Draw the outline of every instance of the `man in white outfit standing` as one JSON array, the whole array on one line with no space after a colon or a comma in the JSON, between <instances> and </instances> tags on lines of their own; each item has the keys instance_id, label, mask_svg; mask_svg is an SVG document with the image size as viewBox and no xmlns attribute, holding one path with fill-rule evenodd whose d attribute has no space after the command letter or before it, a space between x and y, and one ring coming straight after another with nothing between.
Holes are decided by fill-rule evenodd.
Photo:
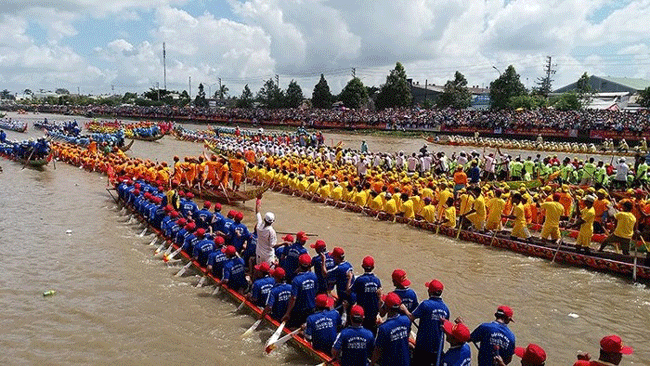
<instances>
[{"instance_id":1,"label":"man in white outfit standing","mask_svg":"<svg viewBox=\"0 0 650 366\"><path fill-rule=\"evenodd\" d=\"M276 219L272 212L267 212L263 219L260 212L261 206L261 195L256 198L256 211L257 223L256 228L258 236L256 250L256 262L258 265L265 261L270 265L274 265L276 261L274 247L277 242L277 235L272 225Z\"/></svg>"}]
</instances>

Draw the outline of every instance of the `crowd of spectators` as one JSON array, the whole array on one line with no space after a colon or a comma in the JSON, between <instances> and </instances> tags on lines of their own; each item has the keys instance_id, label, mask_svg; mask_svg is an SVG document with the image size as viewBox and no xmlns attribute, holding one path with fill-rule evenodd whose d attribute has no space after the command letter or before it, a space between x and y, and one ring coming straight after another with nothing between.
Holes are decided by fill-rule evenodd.
<instances>
[{"instance_id":1,"label":"crowd of spectators","mask_svg":"<svg viewBox=\"0 0 650 366\"><path fill-rule=\"evenodd\" d=\"M109 115L117 117L177 119L246 123L273 124L303 124L315 127L332 127L426 130L441 127L451 130L457 128L519 130L538 129L542 128L563 131L573 130L582 131L597 131L638 132L647 131L650 127L650 110L632 112L624 111L598 110L562 111L550 109L542 109L527 111L502 110L498 111L484 110L427 109L414 108L388 109L377 111L358 109L274 109L204 108L163 106L145 107L124 105L115 107L109 106L94 106L73 108L65 106L39 106L39 112L72 113L91 115Z\"/></svg>"}]
</instances>

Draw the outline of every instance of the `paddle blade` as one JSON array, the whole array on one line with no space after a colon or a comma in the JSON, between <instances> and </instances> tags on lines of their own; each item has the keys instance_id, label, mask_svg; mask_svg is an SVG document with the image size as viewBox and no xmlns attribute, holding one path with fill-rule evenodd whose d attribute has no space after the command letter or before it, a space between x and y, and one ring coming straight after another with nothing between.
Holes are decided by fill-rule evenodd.
<instances>
[{"instance_id":1,"label":"paddle blade","mask_svg":"<svg viewBox=\"0 0 650 366\"><path fill-rule=\"evenodd\" d=\"M201 277L201 278L197 284L197 288L203 287L204 284L206 280L207 276L205 276Z\"/></svg>"},{"instance_id":2,"label":"paddle blade","mask_svg":"<svg viewBox=\"0 0 650 366\"><path fill-rule=\"evenodd\" d=\"M179 270L175 276L177 277L181 277L189 268L192 264L192 262L190 261L180 270Z\"/></svg>"},{"instance_id":3,"label":"paddle blade","mask_svg":"<svg viewBox=\"0 0 650 366\"><path fill-rule=\"evenodd\" d=\"M152 241L148 244L151 246L155 245L156 241L157 243L158 237L156 237L158 236L154 237Z\"/></svg>"},{"instance_id":4,"label":"paddle blade","mask_svg":"<svg viewBox=\"0 0 650 366\"><path fill-rule=\"evenodd\" d=\"M219 286L217 285L211 294L213 296L217 295L220 292L221 286Z\"/></svg>"},{"instance_id":5,"label":"paddle blade","mask_svg":"<svg viewBox=\"0 0 650 366\"><path fill-rule=\"evenodd\" d=\"M284 322L282 322L277 329L269 339L266 343L265 349L266 348L267 348L278 340L280 336L282 331L284 328L286 323Z\"/></svg>"},{"instance_id":6,"label":"paddle blade","mask_svg":"<svg viewBox=\"0 0 650 366\"><path fill-rule=\"evenodd\" d=\"M258 319L252 326L241 335L241 338L244 338L248 336L254 332L260 324L262 320L263 319Z\"/></svg>"}]
</instances>

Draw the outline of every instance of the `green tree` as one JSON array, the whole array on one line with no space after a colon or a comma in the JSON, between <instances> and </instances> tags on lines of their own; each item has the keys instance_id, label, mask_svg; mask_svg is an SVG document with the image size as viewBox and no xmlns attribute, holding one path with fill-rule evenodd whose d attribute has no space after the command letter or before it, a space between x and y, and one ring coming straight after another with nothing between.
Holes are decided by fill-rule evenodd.
<instances>
[{"instance_id":1,"label":"green tree","mask_svg":"<svg viewBox=\"0 0 650 366\"><path fill-rule=\"evenodd\" d=\"M203 84L201 82L198 87L198 92L195 98L194 102L195 106L200 107L206 107L208 104L207 99L206 101L206 96Z\"/></svg>"},{"instance_id":2,"label":"green tree","mask_svg":"<svg viewBox=\"0 0 650 366\"><path fill-rule=\"evenodd\" d=\"M515 69L511 64L510 64L503 74L502 74L495 80L490 83L490 90L491 108L496 109L503 109L509 107L510 99L517 96L528 95L525 86L521 83L520 78Z\"/></svg>"},{"instance_id":3,"label":"green tree","mask_svg":"<svg viewBox=\"0 0 650 366\"><path fill-rule=\"evenodd\" d=\"M338 98L346 107L351 108L358 108L367 102L368 96L365 88L361 80L355 77L348 82L341 92Z\"/></svg>"},{"instance_id":4,"label":"green tree","mask_svg":"<svg viewBox=\"0 0 650 366\"><path fill-rule=\"evenodd\" d=\"M275 109L284 107L284 93L275 82L272 77L269 80L265 81L261 89L258 91L257 98L259 102L265 104L269 108Z\"/></svg>"},{"instance_id":5,"label":"green tree","mask_svg":"<svg viewBox=\"0 0 650 366\"><path fill-rule=\"evenodd\" d=\"M437 106L441 108L452 107L452 108L461 109L468 108L471 104L471 94L467 85L467 81L463 74L456 70L454 77L454 80L448 80L445 85L443 92L439 97L437 101Z\"/></svg>"},{"instance_id":6,"label":"green tree","mask_svg":"<svg viewBox=\"0 0 650 366\"><path fill-rule=\"evenodd\" d=\"M551 104L556 110L560 110L564 111L569 110L578 110L582 108L582 104L580 98L576 92L567 92L569 93L564 93L556 97L551 100Z\"/></svg>"},{"instance_id":7,"label":"green tree","mask_svg":"<svg viewBox=\"0 0 650 366\"><path fill-rule=\"evenodd\" d=\"M637 103L642 107L646 108L650 108L650 87L647 87L647 88L639 92L639 95L637 99Z\"/></svg>"},{"instance_id":8,"label":"green tree","mask_svg":"<svg viewBox=\"0 0 650 366\"><path fill-rule=\"evenodd\" d=\"M125 102L129 102L136 99L137 97L137 93L126 92L122 98L122 101Z\"/></svg>"},{"instance_id":9,"label":"green tree","mask_svg":"<svg viewBox=\"0 0 650 366\"><path fill-rule=\"evenodd\" d=\"M236 103L236 107L241 108L251 108L253 105L253 95L250 89L247 84L246 84L243 89L242 93L240 97L237 101Z\"/></svg>"},{"instance_id":10,"label":"green tree","mask_svg":"<svg viewBox=\"0 0 650 366\"><path fill-rule=\"evenodd\" d=\"M585 107L589 105L593 99L595 92L591 85L590 78L585 71L576 83L576 91L577 95L580 100L582 107Z\"/></svg>"},{"instance_id":11,"label":"green tree","mask_svg":"<svg viewBox=\"0 0 650 366\"><path fill-rule=\"evenodd\" d=\"M25 89L23 93L23 94L28 95L33 95L33 93L31 89Z\"/></svg>"},{"instance_id":12,"label":"green tree","mask_svg":"<svg viewBox=\"0 0 650 366\"><path fill-rule=\"evenodd\" d=\"M303 102L304 98L301 87L297 83L295 80L291 80L286 90L285 105L288 108L296 108L300 106Z\"/></svg>"},{"instance_id":13,"label":"green tree","mask_svg":"<svg viewBox=\"0 0 650 366\"><path fill-rule=\"evenodd\" d=\"M59 95L64 94L70 94L70 93L67 89L63 88L57 88L55 91L56 94L61 94Z\"/></svg>"},{"instance_id":14,"label":"green tree","mask_svg":"<svg viewBox=\"0 0 650 366\"><path fill-rule=\"evenodd\" d=\"M380 109L398 107L406 107L411 105L412 101L411 87L408 82L406 73L403 65L399 62L397 62L395 68L391 70L386 79L386 83L382 85L376 99L376 107Z\"/></svg>"},{"instance_id":15,"label":"green tree","mask_svg":"<svg viewBox=\"0 0 650 366\"><path fill-rule=\"evenodd\" d=\"M14 99L14 97L8 89L5 89L0 92L0 99Z\"/></svg>"},{"instance_id":16,"label":"green tree","mask_svg":"<svg viewBox=\"0 0 650 366\"><path fill-rule=\"evenodd\" d=\"M540 95L520 95L511 97L507 106L512 109L516 109L523 108L523 109L532 110L547 106L547 100L544 96Z\"/></svg>"},{"instance_id":17,"label":"green tree","mask_svg":"<svg viewBox=\"0 0 650 366\"><path fill-rule=\"evenodd\" d=\"M227 98L229 90L229 88L224 84L220 86L219 90L215 91L214 96L215 99L222 99Z\"/></svg>"},{"instance_id":18,"label":"green tree","mask_svg":"<svg viewBox=\"0 0 650 366\"><path fill-rule=\"evenodd\" d=\"M330 108L333 102L333 97L327 82L322 73L320 79L314 87L311 100L313 108L321 108L325 109Z\"/></svg>"},{"instance_id":19,"label":"green tree","mask_svg":"<svg viewBox=\"0 0 650 366\"><path fill-rule=\"evenodd\" d=\"M164 98L167 94L171 93L171 91L164 89L160 89L150 88L148 91L143 94L144 98L154 101L158 101Z\"/></svg>"}]
</instances>

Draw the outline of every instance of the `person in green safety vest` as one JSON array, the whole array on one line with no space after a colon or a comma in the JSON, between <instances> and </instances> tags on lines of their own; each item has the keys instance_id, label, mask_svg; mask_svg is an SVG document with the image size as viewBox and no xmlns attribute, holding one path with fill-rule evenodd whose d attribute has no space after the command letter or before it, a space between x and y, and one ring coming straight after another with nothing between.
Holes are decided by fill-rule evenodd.
<instances>
[{"instance_id":1,"label":"person in green safety vest","mask_svg":"<svg viewBox=\"0 0 650 366\"><path fill-rule=\"evenodd\" d=\"M607 178L607 172L602 161L599 161L596 167L596 169L594 173L594 179L596 187L594 188L599 189L605 186L605 182Z\"/></svg>"},{"instance_id":2,"label":"person in green safety vest","mask_svg":"<svg viewBox=\"0 0 650 366\"><path fill-rule=\"evenodd\" d=\"M527 173L531 178L525 179L529 181L532 177L536 177L535 170L535 164L533 161L531 156L528 156L526 160L523 163L525 173Z\"/></svg>"},{"instance_id":3,"label":"person in green safety vest","mask_svg":"<svg viewBox=\"0 0 650 366\"><path fill-rule=\"evenodd\" d=\"M592 185L594 182L596 167L594 163L594 159L595 158L591 157L588 162L585 163L583 167L584 173L581 179L580 184L583 185Z\"/></svg>"},{"instance_id":4,"label":"person in green safety vest","mask_svg":"<svg viewBox=\"0 0 650 366\"><path fill-rule=\"evenodd\" d=\"M647 174L649 167L645 160L641 160L637 168L635 178L636 182L640 185L644 185L648 182Z\"/></svg>"},{"instance_id":5,"label":"person in green safety vest","mask_svg":"<svg viewBox=\"0 0 650 366\"><path fill-rule=\"evenodd\" d=\"M563 161L562 165L560 168L560 172L559 176L560 184L563 184L569 181L573 173L574 169L573 165L570 162L570 158L566 157Z\"/></svg>"},{"instance_id":6,"label":"person in green safety vest","mask_svg":"<svg viewBox=\"0 0 650 366\"><path fill-rule=\"evenodd\" d=\"M516 181L521 180L523 168L524 166L521 161L521 157L517 156L514 161L509 162L510 180Z\"/></svg>"}]
</instances>

